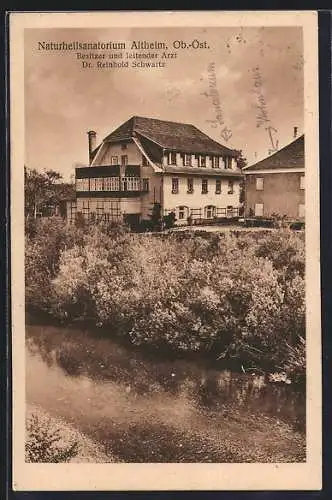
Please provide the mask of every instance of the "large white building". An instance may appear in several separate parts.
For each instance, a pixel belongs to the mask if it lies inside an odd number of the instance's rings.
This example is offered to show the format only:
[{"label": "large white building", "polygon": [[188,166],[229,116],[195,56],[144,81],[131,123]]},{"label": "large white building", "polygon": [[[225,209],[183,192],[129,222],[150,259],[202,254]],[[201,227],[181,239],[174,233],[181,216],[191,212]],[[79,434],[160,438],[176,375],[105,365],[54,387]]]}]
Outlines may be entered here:
[{"label": "large white building", "polygon": [[162,216],[174,211],[176,218],[176,224],[187,224],[189,216],[194,222],[209,219],[238,216],[240,205],[240,186],[242,174],[237,165],[238,152],[218,143],[192,125],[134,116],[120,126],[96,146],[96,132],[88,131],[90,166],[76,168],[76,205],[72,206],[72,217],[76,211],[87,217],[95,217],[109,220],[123,217],[129,224],[135,224],[142,220],[150,218],[154,204],[160,204]]}]

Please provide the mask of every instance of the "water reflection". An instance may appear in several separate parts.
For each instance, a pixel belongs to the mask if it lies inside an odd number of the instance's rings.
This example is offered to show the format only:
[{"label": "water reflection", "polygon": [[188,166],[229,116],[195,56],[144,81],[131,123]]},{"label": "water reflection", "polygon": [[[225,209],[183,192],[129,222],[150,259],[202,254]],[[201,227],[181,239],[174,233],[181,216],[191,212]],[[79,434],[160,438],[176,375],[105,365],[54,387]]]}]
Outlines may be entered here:
[{"label": "water reflection", "polygon": [[[27,400],[32,403],[39,404],[52,413],[64,417],[92,436],[107,447],[111,446],[114,453],[127,461],[193,461],[193,452],[197,461],[236,461],[239,451],[234,444],[241,439],[248,445],[248,458],[241,450],[241,460],[249,461],[257,444],[255,432],[266,430],[266,418],[270,419],[268,425],[274,440],[274,458],[278,457],[281,447],[288,453],[292,437],[287,426],[303,432],[305,423],[305,396],[290,386],[269,385],[261,375],[234,374],[227,370],[220,371],[183,360],[167,361],[148,359],[135,350],[126,348],[108,339],[93,337],[90,333],[78,330],[54,327],[28,326],[27,331]],[[281,436],[278,421],[283,421],[285,425]],[[297,453],[301,456],[303,445]]]}]

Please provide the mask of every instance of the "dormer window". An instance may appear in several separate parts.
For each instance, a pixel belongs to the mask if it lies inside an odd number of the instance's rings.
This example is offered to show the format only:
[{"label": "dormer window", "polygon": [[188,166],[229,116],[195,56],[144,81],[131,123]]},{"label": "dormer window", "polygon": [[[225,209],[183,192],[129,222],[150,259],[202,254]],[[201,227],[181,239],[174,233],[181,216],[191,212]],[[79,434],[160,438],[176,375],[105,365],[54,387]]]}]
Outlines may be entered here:
[{"label": "dormer window", "polygon": [[199,156],[198,159],[198,163],[200,167],[206,167],[206,156]]},{"label": "dormer window", "polygon": [[187,166],[191,166],[191,154],[185,154],[184,157],[184,165]]},{"label": "dormer window", "polygon": [[176,165],[176,152],[174,151],[172,151],[168,153],[168,164],[171,165]]},{"label": "dormer window", "polygon": [[231,169],[232,167],[232,158],[230,157],[225,157],[224,162],[225,160],[225,169]]},{"label": "dormer window", "polygon": [[212,157],[212,167],[215,168],[219,168],[219,157]]}]

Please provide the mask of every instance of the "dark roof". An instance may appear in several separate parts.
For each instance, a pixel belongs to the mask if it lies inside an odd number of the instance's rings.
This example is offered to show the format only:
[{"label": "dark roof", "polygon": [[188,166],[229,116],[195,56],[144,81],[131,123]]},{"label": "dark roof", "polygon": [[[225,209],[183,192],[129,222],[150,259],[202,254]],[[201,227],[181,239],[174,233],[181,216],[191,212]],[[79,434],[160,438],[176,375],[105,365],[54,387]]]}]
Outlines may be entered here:
[{"label": "dark roof", "polygon": [[226,177],[234,177],[232,178],[244,177],[240,169],[231,170],[231,169],[214,168],[190,167],[165,166],[163,170],[167,173],[178,174],[195,175],[205,176]]},{"label": "dark roof", "polygon": [[272,170],[282,168],[304,168],[305,161],[304,154],[304,134],[286,146],[272,155],[250,166],[243,169],[243,173],[249,172],[253,170],[266,170],[270,169]]},{"label": "dark roof", "polygon": [[209,137],[193,125],[161,120],[157,119],[134,116],[124,123],[104,139],[104,142],[108,141],[115,142],[131,138],[135,133],[147,138],[156,143],[163,148],[169,150],[176,150],[185,153],[202,153],[216,155],[238,156],[238,152],[220,144]]},{"label": "dark roof", "polygon": [[97,146],[91,151],[90,158],[90,162],[92,162],[97,154],[97,153],[103,142],[102,142],[97,145],[99,146]]}]

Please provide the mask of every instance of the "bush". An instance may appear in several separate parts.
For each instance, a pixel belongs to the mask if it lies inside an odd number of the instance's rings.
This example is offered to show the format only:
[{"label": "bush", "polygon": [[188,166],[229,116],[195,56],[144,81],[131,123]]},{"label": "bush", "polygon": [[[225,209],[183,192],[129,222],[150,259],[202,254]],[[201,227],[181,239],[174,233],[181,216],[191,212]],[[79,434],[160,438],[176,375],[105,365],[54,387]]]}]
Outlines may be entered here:
[{"label": "bush", "polygon": [[45,416],[36,414],[32,414],[27,420],[26,425],[26,434],[25,457],[26,462],[56,463],[63,462],[68,462],[78,454],[79,448],[77,441],[71,441],[64,434],[60,426],[55,426],[53,421]]},{"label": "bush", "polygon": [[303,235],[285,231],[254,233],[237,232],[232,234],[184,233],[145,235],[131,234],[118,229],[108,232],[99,226],[89,227],[84,231],[68,227],[47,227],[27,244],[27,287],[28,305],[33,304],[62,320],[92,320],[136,345],[148,345],[156,349],[165,349],[178,353],[200,353],[215,359],[237,360],[246,366],[260,366],[267,370],[284,366],[292,348],[297,346],[299,337],[305,338],[304,251]]},{"label": "bush", "polygon": [[262,257],[271,260],[275,268],[283,272],[283,274],[286,279],[299,273],[301,277],[304,277],[305,269],[305,253],[303,235],[295,234],[289,230],[285,230],[283,231],[277,231],[273,232],[267,237],[257,246],[256,253],[257,257]]},{"label": "bush", "polygon": [[285,356],[285,360],[282,366],[282,368],[288,375],[292,377],[295,382],[300,383],[305,383],[306,367],[306,345],[304,337],[299,336],[296,342],[292,346],[287,344],[287,355]]}]

